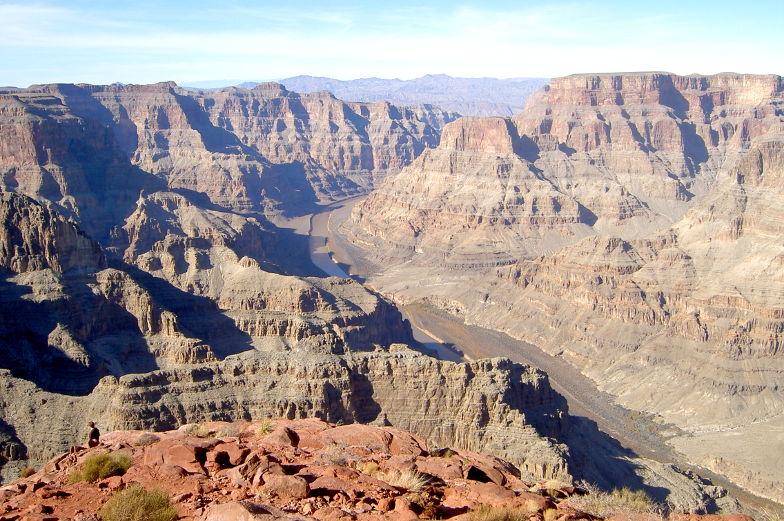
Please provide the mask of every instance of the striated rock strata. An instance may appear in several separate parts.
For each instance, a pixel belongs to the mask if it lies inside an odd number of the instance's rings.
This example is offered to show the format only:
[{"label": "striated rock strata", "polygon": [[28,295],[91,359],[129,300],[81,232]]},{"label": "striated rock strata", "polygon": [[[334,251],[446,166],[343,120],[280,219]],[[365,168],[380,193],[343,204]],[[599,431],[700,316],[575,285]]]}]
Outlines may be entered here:
[{"label": "striated rock strata", "polygon": [[[370,283],[401,300],[422,299],[463,315],[468,321],[508,332],[569,360],[629,408],[655,413],[699,438],[706,433],[730,429],[749,436],[734,438],[766,452],[780,451],[780,440],[759,436],[747,426],[769,421],[784,412],[781,333],[784,328],[784,294],[782,290],[782,172],[784,168],[784,85],[780,77],[730,74],[684,77],[663,73],[582,75],[556,79],[513,119],[462,119],[445,127],[439,148],[426,151],[402,173],[389,179],[357,207],[342,231],[378,265],[393,262],[393,267],[370,279]],[[689,452],[694,461],[709,466],[718,457],[741,466],[748,465],[729,442],[715,445],[712,453]],[[769,462],[756,470],[758,483],[782,481],[781,467]],[[770,489],[739,478],[738,483],[782,502]]]},{"label": "striated rock strata", "polygon": [[[531,475],[568,478],[564,447],[550,440],[566,428],[565,402],[550,388],[544,373],[503,360],[457,364],[438,361],[409,350],[410,332],[393,306],[350,280],[293,277],[264,271],[252,257],[239,257],[214,232],[209,241],[194,231],[184,236],[167,235],[135,260],[144,270],[126,262],[108,261],[98,244],[61,216],[24,195],[3,193],[0,202],[3,230],[0,234],[0,266],[4,267],[0,301],[2,362],[0,416],[11,429],[1,438],[3,455],[18,468],[25,456],[37,463],[74,443],[83,424],[90,418],[110,428],[173,428],[192,421],[318,416],[333,421],[386,423],[414,430],[434,442],[472,449],[487,448],[514,459]],[[176,212],[178,196],[160,193],[151,200]],[[182,218],[176,222],[192,225],[221,215],[199,210],[194,220]],[[129,236],[146,235],[129,225]]]},{"label": "striated rock strata", "polygon": [[[360,193],[389,173],[398,171],[426,148],[436,146],[441,126],[457,116],[432,107],[399,108],[386,103],[345,103],[324,92],[304,95],[289,92],[278,84],[262,84],[251,90],[232,88],[215,91],[188,91],[171,82],[151,85],[107,86],[56,84],[0,92],[0,117],[4,117],[0,132],[8,134],[6,150],[0,149],[4,188],[52,199],[58,189],[62,196],[79,196],[71,192],[83,187],[62,182],[58,170],[67,170],[80,150],[102,138],[103,148],[116,155],[119,147],[134,166],[163,180],[169,188],[206,194],[210,201],[233,211],[273,213],[298,211],[315,202]],[[51,141],[35,137],[40,125],[62,134],[75,125],[81,132],[99,133],[99,137],[78,138],[80,149],[67,148],[75,139],[57,138],[62,145],[50,146]],[[85,174],[94,178],[96,158],[90,156]],[[101,184],[90,178],[88,185]],[[51,175],[38,169],[43,166]]]}]

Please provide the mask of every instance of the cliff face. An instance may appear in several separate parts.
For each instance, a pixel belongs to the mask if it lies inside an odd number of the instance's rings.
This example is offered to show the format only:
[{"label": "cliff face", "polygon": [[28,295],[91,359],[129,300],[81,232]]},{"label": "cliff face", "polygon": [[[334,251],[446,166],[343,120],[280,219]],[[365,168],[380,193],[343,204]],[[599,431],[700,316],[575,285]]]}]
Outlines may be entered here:
[{"label": "cliff face", "polygon": [[365,192],[377,180],[407,164],[425,148],[436,146],[441,126],[457,116],[432,107],[402,109],[383,103],[345,103],[325,93],[302,95],[288,92],[279,84],[262,84],[252,90],[231,88],[218,91],[188,91],[170,83],[138,86],[46,85],[8,94],[16,97],[41,93],[67,106],[72,114],[109,128],[133,165],[164,180],[169,188],[205,193],[213,203],[234,211],[272,213],[303,210],[315,201]]},{"label": "cliff face", "polygon": [[342,422],[385,422],[410,428],[436,442],[474,449],[484,447],[511,456],[534,476],[568,478],[564,447],[547,440],[565,429],[565,402],[551,390],[543,373],[502,360],[467,364],[444,363],[415,353],[399,342],[411,339],[397,310],[353,281],[294,277],[264,272],[252,258],[239,259],[230,248],[195,237],[176,239],[171,234],[161,242],[169,249],[151,251],[139,257],[147,272],[128,264],[109,269],[99,246],[71,223],[25,196],[5,193],[0,200],[4,226],[1,249],[5,276],[1,293],[3,370],[2,419],[14,429],[2,443],[6,461],[30,457],[35,463],[74,443],[82,424],[96,418],[109,428],[170,428],[193,421],[281,416],[299,418],[313,415]]},{"label": "cliff face", "polygon": [[[371,284],[403,300],[422,299],[461,312],[468,321],[508,332],[569,360],[627,407],[655,413],[689,431],[703,433],[730,429],[748,435],[742,441],[763,451],[778,450],[775,440],[745,428],[751,424],[770,421],[784,410],[779,391],[784,371],[780,335],[784,327],[780,236],[784,128],[782,79],[776,76],[721,75],[704,77],[652,73],[621,75],[581,75],[553,80],[549,88],[530,100],[526,110],[511,120],[462,120],[445,127],[440,148],[428,151],[398,175],[389,179],[360,205],[342,230],[377,263],[397,261],[395,269],[370,279]],[[743,467],[730,439],[689,454],[694,460],[708,464],[719,456]],[[763,493],[756,485],[782,479],[780,469],[768,464],[757,481],[741,479],[742,484]],[[381,243],[393,245],[392,254],[377,254]],[[415,274],[424,282],[414,287],[404,283]]]}]

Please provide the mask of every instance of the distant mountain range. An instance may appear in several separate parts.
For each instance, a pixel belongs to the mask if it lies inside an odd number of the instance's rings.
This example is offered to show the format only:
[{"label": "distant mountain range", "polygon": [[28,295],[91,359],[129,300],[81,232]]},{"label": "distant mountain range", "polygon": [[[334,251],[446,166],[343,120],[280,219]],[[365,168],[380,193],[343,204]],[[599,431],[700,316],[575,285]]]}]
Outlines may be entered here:
[{"label": "distant mountain range", "polygon": [[[368,102],[386,100],[398,105],[434,104],[443,109],[473,116],[511,116],[521,111],[528,96],[548,83],[547,78],[457,78],[439,73],[409,80],[374,78],[365,78],[345,81],[326,77],[300,76],[277,80],[290,90],[303,93],[327,90],[342,100]],[[220,81],[192,82],[186,86],[201,88],[216,88],[232,85],[250,89],[261,82],[252,81],[244,82]]]}]

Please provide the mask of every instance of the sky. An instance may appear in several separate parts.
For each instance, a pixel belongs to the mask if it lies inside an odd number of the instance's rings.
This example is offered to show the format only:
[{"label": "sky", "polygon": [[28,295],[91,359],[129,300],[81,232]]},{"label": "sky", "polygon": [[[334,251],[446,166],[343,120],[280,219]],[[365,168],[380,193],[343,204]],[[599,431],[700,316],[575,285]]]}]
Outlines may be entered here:
[{"label": "sky", "polygon": [[0,85],[24,87],[36,83],[149,83],[172,80],[180,84],[209,80],[273,80],[302,74],[347,79],[373,77],[411,79],[428,73],[467,77],[554,77],[583,72],[666,71],[680,74],[731,72],[784,74],[784,1],[701,1],[677,0],[566,2],[493,1],[408,1],[326,2],[294,0],[282,1],[147,1],[56,0],[0,2]]}]

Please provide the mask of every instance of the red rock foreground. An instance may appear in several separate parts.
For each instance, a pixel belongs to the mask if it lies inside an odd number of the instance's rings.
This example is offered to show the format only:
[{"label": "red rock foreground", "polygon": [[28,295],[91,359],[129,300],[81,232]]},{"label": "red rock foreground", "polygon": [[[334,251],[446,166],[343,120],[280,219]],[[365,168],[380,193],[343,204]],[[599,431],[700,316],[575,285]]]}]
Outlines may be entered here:
[{"label": "red rock foreground", "polygon": [[[521,482],[517,468],[500,459],[464,451],[444,449],[430,451],[423,439],[395,428],[358,425],[335,426],[315,419],[288,421],[192,424],[173,431],[152,434],[139,431],[116,431],[104,437],[100,446],[92,449],[79,449],[52,459],[41,471],[0,488],[0,521],[50,520],[97,521],[99,508],[116,492],[136,482],[148,489],[165,489],[181,519],[207,521],[263,520],[280,519],[290,520],[355,521],[467,518],[474,509],[482,506],[518,508],[531,521],[561,521],[601,519],[570,506],[569,497],[585,492],[575,487]],[[89,456],[109,452],[130,457],[133,465],[123,474],[94,482],[69,483],[69,478]],[[746,516],[735,516],[733,521],[752,521]],[[693,521],[703,516],[688,516]]]}]

